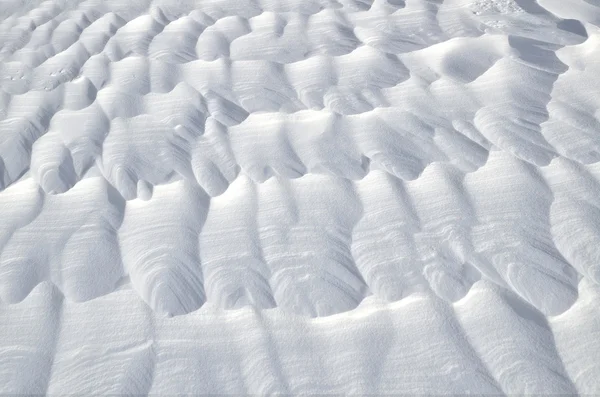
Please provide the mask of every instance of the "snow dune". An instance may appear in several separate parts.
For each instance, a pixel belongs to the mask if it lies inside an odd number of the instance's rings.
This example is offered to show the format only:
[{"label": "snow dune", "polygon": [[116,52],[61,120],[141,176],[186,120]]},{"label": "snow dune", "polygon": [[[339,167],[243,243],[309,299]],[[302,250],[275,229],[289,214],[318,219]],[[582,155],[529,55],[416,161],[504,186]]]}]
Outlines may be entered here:
[{"label": "snow dune", "polygon": [[135,0],[5,0],[0,6],[0,394],[332,394],[599,394],[600,314],[600,95],[600,4],[593,0]]}]

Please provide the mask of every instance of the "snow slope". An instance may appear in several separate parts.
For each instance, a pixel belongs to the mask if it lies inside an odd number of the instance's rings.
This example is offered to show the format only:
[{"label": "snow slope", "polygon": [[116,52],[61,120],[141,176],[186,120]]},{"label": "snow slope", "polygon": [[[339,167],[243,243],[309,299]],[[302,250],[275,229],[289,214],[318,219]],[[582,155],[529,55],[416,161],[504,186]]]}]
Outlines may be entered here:
[{"label": "snow slope", "polygon": [[0,394],[349,394],[600,394],[600,16],[600,3],[595,0],[5,0],[0,3]]}]

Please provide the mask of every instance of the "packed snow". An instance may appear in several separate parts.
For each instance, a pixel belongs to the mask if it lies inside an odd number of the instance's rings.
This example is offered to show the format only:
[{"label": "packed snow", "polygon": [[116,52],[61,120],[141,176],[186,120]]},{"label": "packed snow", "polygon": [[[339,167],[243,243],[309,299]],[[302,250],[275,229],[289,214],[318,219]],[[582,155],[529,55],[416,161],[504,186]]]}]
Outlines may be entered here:
[{"label": "packed snow", "polygon": [[55,395],[306,394],[600,395],[600,0],[0,0],[0,394]]}]

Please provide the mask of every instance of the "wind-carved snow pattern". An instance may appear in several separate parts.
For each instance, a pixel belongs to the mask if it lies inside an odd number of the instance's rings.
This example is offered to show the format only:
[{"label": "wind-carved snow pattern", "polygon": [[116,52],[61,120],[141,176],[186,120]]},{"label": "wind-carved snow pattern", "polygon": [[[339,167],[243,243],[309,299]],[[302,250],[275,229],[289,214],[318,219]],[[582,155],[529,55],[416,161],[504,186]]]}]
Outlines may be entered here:
[{"label": "wind-carved snow pattern", "polygon": [[[588,335],[600,335],[597,305],[600,285],[600,5],[590,0],[265,0],[7,1],[0,5],[0,315],[0,335],[19,333],[13,324],[22,309],[41,329],[0,345],[0,391],[7,393],[85,393],[87,385],[68,375],[87,363],[94,393],[222,392],[227,393],[388,393],[464,392],[464,380],[470,377],[474,393],[512,394],[549,391],[565,394],[596,393],[600,366],[580,358],[600,352]],[[218,353],[206,345],[188,350],[181,341],[204,338],[222,346],[218,328],[232,338],[232,368],[197,367],[199,383],[168,372],[176,357]],[[439,354],[437,381],[401,376],[389,352],[404,345],[405,366],[430,370],[417,360],[419,338],[449,344]],[[323,341],[333,331],[340,335],[330,351],[357,350],[366,338],[379,338],[381,346],[357,353],[370,357],[389,357],[375,369],[350,358],[331,361]],[[95,336],[85,350],[77,350],[73,328],[83,317]],[[4,363],[14,362],[32,371],[18,381]],[[132,315],[130,324],[85,317],[95,311],[109,319]],[[363,317],[382,325],[370,334],[360,333]],[[336,331],[328,321],[341,316],[350,328]],[[287,344],[306,343],[303,351],[277,353]],[[543,343],[544,349],[519,352],[514,346]],[[197,325],[198,330],[173,331],[166,324]],[[273,348],[252,358],[249,351],[263,345]],[[293,327],[313,330],[301,342]],[[261,366],[270,376],[247,372],[253,364]],[[255,326],[244,346],[240,329]],[[225,371],[238,373],[239,385],[226,379]],[[278,327],[278,314],[293,322]],[[133,336],[118,341],[105,333]],[[278,355],[297,358],[274,364]],[[52,348],[36,351],[39,342]],[[529,379],[546,380],[531,387]]]}]

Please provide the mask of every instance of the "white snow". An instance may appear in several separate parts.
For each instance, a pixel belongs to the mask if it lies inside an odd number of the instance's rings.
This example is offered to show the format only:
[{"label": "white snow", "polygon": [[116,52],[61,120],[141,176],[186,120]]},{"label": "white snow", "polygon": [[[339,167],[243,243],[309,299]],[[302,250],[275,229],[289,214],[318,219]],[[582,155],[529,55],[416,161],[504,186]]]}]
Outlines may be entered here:
[{"label": "white snow", "polygon": [[597,395],[600,389],[600,2],[593,0],[0,0],[0,394],[99,395],[252,394]]}]

